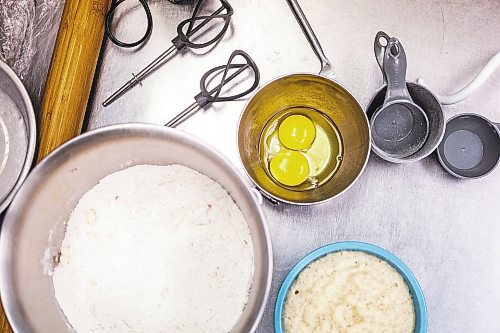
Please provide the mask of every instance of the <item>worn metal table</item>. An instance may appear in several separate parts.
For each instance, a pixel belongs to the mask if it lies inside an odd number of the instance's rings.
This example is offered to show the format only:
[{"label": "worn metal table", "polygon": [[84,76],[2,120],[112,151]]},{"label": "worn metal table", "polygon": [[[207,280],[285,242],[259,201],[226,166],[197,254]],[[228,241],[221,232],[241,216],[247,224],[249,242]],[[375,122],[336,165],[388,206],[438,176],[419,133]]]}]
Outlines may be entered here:
[{"label": "worn metal table", "polygon": [[[372,154],[365,172],[357,183],[345,194],[331,203],[312,207],[274,206],[264,204],[272,235],[275,269],[271,296],[258,332],[272,332],[273,308],[276,294],[283,278],[294,263],[311,250],[332,242],[347,240],[365,241],[385,247],[407,263],[421,283],[426,297],[429,316],[429,332],[498,332],[500,325],[500,183],[500,168],[482,180],[458,180],[445,173],[434,156],[410,165],[395,165],[382,161]],[[333,65],[339,78],[365,105],[382,81],[372,50],[375,33],[380,29],[400,38],[405,47],[409,63],[408,78],[413,80],[422,75],[439,93],[454,92],[468,82],[500,47],[500,2],[496,0],[427,1],[422,0],[380,1],[302,0],[301,4]],[[209,51],[188,52],[173,59],[125,96],[107,108],[100,106],[106,97],[169,45],[178,22],[190,15],[192,3],[174,5],[166,1],[150,2],[155,24],[151,39],[139,50],[124,50],[106,42],[95,81],[87,127],[91,129],[122,122],[148,122],[162,124],[190,103],[198,90],[199,78],[209,68],[224,63],[232,50],[240,48],[250,53],[260,67],[263,82],[282,74],[299,71],[319,72],[319,64],[284,0],[231,0],[235,13],[231,30],[217,47]],[[237,122],[245,101],[216,105],[190,119],[179,128],[213,144],[240,168],[235,141]],[[445,108],[446,117],[465,112],[477,112],[496,121],[500,120],[500,72],[496,72],[482,91],[460,104]],[[145,26],[145,18],[141,8],[134,8],[121,18],[118,33],[132,36]]]}]

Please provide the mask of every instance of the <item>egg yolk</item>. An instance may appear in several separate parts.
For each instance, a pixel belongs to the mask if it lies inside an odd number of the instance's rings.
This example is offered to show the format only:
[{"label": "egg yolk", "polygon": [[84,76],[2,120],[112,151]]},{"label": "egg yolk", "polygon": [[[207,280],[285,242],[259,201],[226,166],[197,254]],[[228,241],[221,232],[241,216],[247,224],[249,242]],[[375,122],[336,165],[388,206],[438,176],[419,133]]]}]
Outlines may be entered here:
[{"label": "egg yolk", "polygon": [[316,133],[315,127],[312,121],[304,115],[291,115],[284,119],[280,125],[278,131],[279,138],[282,144],[288,148],[294,150],[304,150],[310,148],[315,139]]},{"label": "egg yolk", "polygon": [[309,165],[306,157],[299,152],[283,149],[273,157],[270,163],[270,172],[275,179],[282,184],[289,186],[296,186],[302,184],[307,178],[309,174]]}]

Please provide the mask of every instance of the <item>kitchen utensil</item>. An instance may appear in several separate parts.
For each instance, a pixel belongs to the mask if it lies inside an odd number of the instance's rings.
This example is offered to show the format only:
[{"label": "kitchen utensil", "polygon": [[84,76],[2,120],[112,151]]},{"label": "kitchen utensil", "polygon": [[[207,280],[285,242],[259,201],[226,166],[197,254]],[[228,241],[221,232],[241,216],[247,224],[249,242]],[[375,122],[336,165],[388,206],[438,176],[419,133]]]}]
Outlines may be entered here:
[{"label": "kitchen utensil", "polygon": [[292,285],[302,270],[314,261],[330,253],[341,251],[361,251],[377,257],[385,261],[389,264],[401,275],[408,286],[411,295],[412,295],[415,313],[415,333],[425,333],[427,329],[427,312],[424,295],[420,286],[417,280],[410,270],[401,260],[391,253],[386,250],[374,245],[360,242],[347,241],[335,243],[316,249],[303,258],[290,270],[281,286],[276,300],[274,316],[275,329],[275,333],[285,333],[284,324],[282,318],[287,295]]},{"label": "kitchen utensil", "polygon": [[[500,51],[493,56],[483,68],[469,84],[457,92],[451,95],[437,95],[437,96],[442,105],[448,105],[455,104],[467,98],[476,91],[484,84],[500,65]],[[420,84],[430,89],[426,84],[423,78],[420,78],[416,80]]]},{"label": "kitchen utensil", "polygon": [[[141,81],[144,77],[164,63],[167,58],[171,55],[186,48],[193,48],[195,49],[204,48],[217,42],[224,36],[229,26],[231,17],[233,14],[233,10],[229,3],[225,0],[219,0],[222,6],[210,15],[197,16],[201,6],[202,1],[198,2],[191,18],[183,21],[178,25],[177,30],[178,35],[172,40],[172,46],[165,51],[144,68],[137,74],[133,74],[132,78],[109,97],[101,104],[105,107],[109,105]],[[196,38],[195,34],[201,30],[205,26],[214,19],[224,23],[220,32],[211,39],[202,43],[198,43],[194,41]],[[197,25],[194,24],[199,21],[202,21]],[[108,31],[112,36],[110,29]]]},{"label": "kitchen utensil", "polygon": [[[153,28],[153,21],[151,11],[148,4],[146,0],[138,0],[143,8],[146,15],[147,23],[147,27],[144,35],[138,41],[129,43],[121,41],[113,35],[111,28],[112,22],[114,18],[114,13],[118,6],[126,0],[119,0],[114,2],[106,15],[106,21],[105,25],[106,29],[106,33],[109,39],[115,44],[120,47],[131,48],[139,45],[145,42],[151,35]],[[181,0],[169,0],[173,3],[177,3]],[[198,5],[204,0],[198,0],[197,6]]]},{"label": "kitchen utensil", "polygon": [[380,30],[376,35],[374,42],[374,49],[375,57],[382,73],[383,73],[383,80],[384,84],[387,84],[387,81],[384,70],[384,58],[387,46],[389,42],[390,38],[391,37],[384,32]]},{"label": "kitchen utensil", "polygon": [[[307,205],[319,203],[335,198],[349,188],[360,176],[367,162],[370,149],[370,131],[368,121],[365,114],[355,97],[342,85],[333,79],[333,70],[304,14],[296,0],[286,0],[321,64],[320,75],[307,73],[291,74],[276,78],[259,89],[247,103],[240,118],[238,130],[238,145],[240,157],[247,174],[266,197],[274,203],[284,202],[302,205]],[[341,163],[337,171],[327,182],[316,188],[305,191],[296,191],[279,186],[267,173],[257,152],[262,130],[269,119],[278,113],[293,107],[311,108],[311,112],[319,112],[330,119],[336,126],[342,138],[344,152]]]},{"label": "kitchen utensil", "polygon": [[[206,72],[202,77],[200,83],[201,92],[194,97],[195,102],[168,122],[165,126],[171,127],[175,127],[195,113],[200,107],[202,108],[212,103],[217,102],[231,101],[242,97],[252,92],[258,86],[260,78],[260,74],[257,66],[251,57],[245,52],[240,50],[236,50],[231,55],[226,65],[218,66]],[[246,69],[251,69],[254,80],[252,85],[245,91],[229,96],[220,96],[223,86],[240,75],[245,73]],[[209,91],[208,90],[208,80],[212,78],[220,72],[223,72],[222,76],[221,83]],[[238,56],[244,57],[246,64],[232,64],[233,59]],[[229,70],[236,69],[232,74],[228,76]]]},{"label": "kitchen utensil", "polygon": [[[418,151],[411,155],[403,158],[396,158],[385,155],[383,158],[388,161],[395,163],[407,163],[417,161],[431,154],[437,147],[441,141],[445,130],[445,122],[442,107],[437,98],[429,89],[419,84],[406,81],[406,87],[413,101],[422,108],[426,115],[429,127],[427,139],[423,145]],[[371,121],[376,111],[383,105],[386,95],[387,85],[384,85],[376,91],[370,100],[366,108],[366,114]],[[380,38],[388,42],[390,38],[387,34],[381,31],[375,37],[374,45],[375,57],[380,68],[384,67],[384,59],[381,55],[383,51],[385,55],[386,47],[380,42]],[[382,75],[385,77],[384,71],[382,71]]]},{"label": "kitchen utensil", "polygon": [[65,5],[48,75],[39,116],[39,143],[37,159],[39,161],[54,149],[63,143],[79,134],[82,126],[95,70],[104,32],[104,18],[107,10],[111,4],[111,0],[100,0],[90,1],[77,0],[73,1],[67,1]]},{"label": "kitchen utensil", "polygon": [[497,166],[500,158],[500,124],[495,124],[478,114],[461,114],[451,118],[447,123],[444,138],[437,150],[439,160],[443,167],[451,174],[459,178],[479,178],[487,175]]},{"label": "kitchen utensil", "polygon": [[5,62],[0,61],[0,213],[5,209],[12,199],[26,177],[30,169],[34,155],[36,140],[36,125],[33,107],[30,99],[25,88],[20,80]]},{"label": "kitchen utensil", "polygon": [[53,266],[65,233],[65,224],[79,199],[105,176],[131,166],[143,164],[160,165],[181,164],[200,172],[220,183],[229,193],[242,212],[249,226],[254,246],[254,277],[245,309],[232,332],[254,332],[262,315],[271,285],[272,263],[272,253],[269,233],[263,212],[248,184],[239,174],[234,167],[217,152],[202,142],[180,131],[156,125],[136,124],[127,124],[107,127],[86,133],[65,144],[52,153],[32,171],[7,212],[0,236],[0,290],[5,310],[15,332],[45,333],[50,332],[72,332],[55,298],[52,279],[46,272]]},{"label": "kitchen utensil", "polygon": [[387,86],[386,97],[383,104],[375,113],[371,118],[372,140],[372,148],[375,153],[384,159],[387,156],[394,158],[403,158],[414,154],[423,146],[428,136],[429,125],[427,117],[424,111],[418,105],[414,103],[406,87],[406,70],[407,66],[406,57],[404,49],[400,43],[396,38],[391,38],[388,44],[384,57],[384,75],[387,80]]}]

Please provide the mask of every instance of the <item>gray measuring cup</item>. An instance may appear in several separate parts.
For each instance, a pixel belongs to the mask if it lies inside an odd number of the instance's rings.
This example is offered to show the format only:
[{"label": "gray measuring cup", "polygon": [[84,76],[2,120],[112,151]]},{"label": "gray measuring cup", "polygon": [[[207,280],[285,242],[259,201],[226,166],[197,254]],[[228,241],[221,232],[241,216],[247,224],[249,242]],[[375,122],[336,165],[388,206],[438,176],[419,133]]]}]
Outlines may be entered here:
[{"label": "gray measuring cup", "polygon": [[451,118],[447,123],[444,138],[438,147],[437,151],[439,160],[443,167],[451,174],[459,178],[479,178],[485,176],[494,170],[498,164],[500,159],[500,124],[496,124],[477,114],[461,114]]},{"label": "gray measuring cup", "polygon": [[373,151],[383,158],[403,158],[412,155],[420,149],[424,144],[428,136],[429,126],[429,122],[425,113],[420,106],[414,103],[406,87],[406,72],[407,64],[404,49],[397,38],[391,38],[385,51],[383,68],[388,87],[383,105],[377,110],[371,119]]},{"label": "gray measuring cup", "polygon": [[[438,98],[434,93],[425,86],[414,82],[407,81],[406,84],[407,89],[413,101],[422,108],[428,118],[429,126],[428,136],[423,146],[418,151],[411,155],[403,158],[398,158],[387,156],[382,156],[386,160],[395,163],[408,163],[417,161],[426,157],[432,153],[437,148],[443,137],[445,129],[445,122],[443,110]],[[386,83],[384,71],[384,56],[390,39],[389,35],[382,31],[380,31],[375,35],[374,48],[375,57],[384,77],[384,84]],[[383,105],[385,98],[388,85],[384,85],[375,92],[367,105],[365,110],[367,117],[371,120],[378,109]],[[376,148],[372,146],[372,150],[377,153]]]}]

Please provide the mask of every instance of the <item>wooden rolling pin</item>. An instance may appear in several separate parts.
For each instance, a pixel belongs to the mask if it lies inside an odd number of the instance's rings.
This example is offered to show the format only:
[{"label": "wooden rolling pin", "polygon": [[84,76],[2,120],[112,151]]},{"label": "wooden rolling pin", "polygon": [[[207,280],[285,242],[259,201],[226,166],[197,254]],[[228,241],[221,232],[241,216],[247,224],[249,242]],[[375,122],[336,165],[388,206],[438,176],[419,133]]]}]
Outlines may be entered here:
[{"label": "wooden rolling pin", "polygon": [[38,146],[37,163],[57,147],[74,137],[80,134],[83,122],[104,32],[105,16],[111,4],[111,0],[67,0],[65,5],[55,46],[39,115],[38,138]]},{"label": "wooden rolling pin", "polygon": [[0,332],[3,333],[12,333],[12,331],[7,320],[5,315],[1,303],[0,305]]},{"label": "wooden rolling pin", "polygon": [[[50,68],[47,79],[39,117],[38,136],[38,149],[37,162],[63,143],[80,134],[85,114],[94,74],[104,33],[105,16],[111,4],[111,0],[66,0],[54,49]],[[0,333],[12,333],[1,304],[0,305]]]}]

